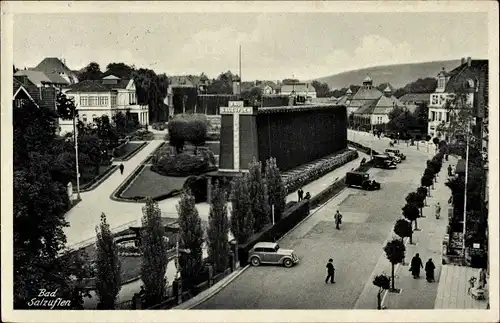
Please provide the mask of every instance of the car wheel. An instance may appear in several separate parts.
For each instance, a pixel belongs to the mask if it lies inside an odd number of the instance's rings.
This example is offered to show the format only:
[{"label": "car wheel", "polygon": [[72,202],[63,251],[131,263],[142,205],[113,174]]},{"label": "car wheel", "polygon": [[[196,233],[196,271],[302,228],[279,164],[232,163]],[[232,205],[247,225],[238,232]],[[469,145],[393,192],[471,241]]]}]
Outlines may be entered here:
[{"label": "car wheel", "polygon": [[252,266],[258,266],[260,265],[260,261],[258,257],[253,257],[252,256],[251,261]]},{"label": "car wheel", "polygon": [[293,266],[293,264],[292,260],[287,258],[288,259],[285,259],[283,263],[286,268],[289,268]]}]

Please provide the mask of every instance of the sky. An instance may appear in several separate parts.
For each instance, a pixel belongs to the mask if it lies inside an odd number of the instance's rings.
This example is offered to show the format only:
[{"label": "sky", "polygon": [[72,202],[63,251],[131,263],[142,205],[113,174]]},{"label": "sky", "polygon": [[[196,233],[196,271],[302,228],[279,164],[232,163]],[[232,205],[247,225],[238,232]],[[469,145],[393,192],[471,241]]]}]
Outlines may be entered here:
[{"label": "sky", "polygon": [[229,70],[238,74],[238,53],[240,44],[242,49],[242,80],[278,80],[291,77],[306,80],[351,70],[374,66],[453,59],[457,60],[463,57],[488,58],[488,42],[487,15],[483,13],[435,13],[431,12],[367,13],[275,13],[102,13],[14,14],[14,29],[13,53],[15,66],[19,68],[34,67],[45,57],[63,57],[70,69],[80,69],[95,60],[104,69],[109,62],[122,62],[140,67],[151,68],[157,73],[172,75],[199,74],[203,72],[211,78]]}]

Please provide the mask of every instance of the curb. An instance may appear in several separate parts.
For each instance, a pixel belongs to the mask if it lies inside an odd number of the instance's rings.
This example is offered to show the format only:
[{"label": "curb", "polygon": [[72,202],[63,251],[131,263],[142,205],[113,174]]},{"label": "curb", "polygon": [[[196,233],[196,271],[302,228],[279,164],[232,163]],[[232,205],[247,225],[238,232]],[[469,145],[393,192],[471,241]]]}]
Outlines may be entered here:
[{"label": "curb", "polygon": [[[228,285],[237,278],[251,266],[249,264],[243,268],[229,275],[224,279],[205,291],[199,294],[201,298],[197,299],[198,295],[191,299],[193,302],[192,304],[188,304],[189,300],[171,309],[191,309],[201,304],[209,299],[214,296]],[[297,224],[280,238],[275,242],[278,242],[282,240],[294,231],[298,227],[320,210],[327,204],[334,199],[343,192],[347,188],[344,188],[337,193],[325,202],[320,206],[316,208],[306,217]],[[203,294],[204,292],[208,292],[204,295]],[[209,290],[213,288],[212,292]],[[218,286],[216,285],[221,284]]]}]

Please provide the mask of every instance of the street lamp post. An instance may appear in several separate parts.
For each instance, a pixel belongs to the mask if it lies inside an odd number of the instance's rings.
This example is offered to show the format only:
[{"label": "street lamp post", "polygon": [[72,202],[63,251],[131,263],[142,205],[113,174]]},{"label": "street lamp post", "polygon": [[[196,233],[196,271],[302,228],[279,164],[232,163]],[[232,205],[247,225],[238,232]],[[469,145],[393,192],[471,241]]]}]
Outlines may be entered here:
[{"label": "street lamp post", "polygon": [[463,222],[463,229],[462,248],[462,252],[464,259],[464,263],[465,261],[465,243],[466,231],[467,223],[466,225],[467,215],[466,217],[467,211],[466,209],[467,205],[467,196],[468,174],[468,170],[469,148],[469,136],[470,126],[470,122],[469,120],[467,124],[466,143],[465,170],[464,191],[464,201]]},{"label": "street lamp post", "polygon": [[81,199],[80,192],[80,181],[79,164],[78,143],[78,133],[76,119],[77,114],[76,113],[76,106],[73,112],[73,128],[74,138],[75,154],[76,174],[77,194],[77,199],[79,200]]}]

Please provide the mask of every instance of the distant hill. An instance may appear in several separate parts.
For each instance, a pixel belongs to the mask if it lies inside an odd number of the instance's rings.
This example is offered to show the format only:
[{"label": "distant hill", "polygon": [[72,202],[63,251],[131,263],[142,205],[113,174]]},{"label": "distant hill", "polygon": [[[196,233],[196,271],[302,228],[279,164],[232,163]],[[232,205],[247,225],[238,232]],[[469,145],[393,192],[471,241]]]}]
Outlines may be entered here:
[{"label": "distant hill", "polygon": [[396,88],[404,87],[408,83],[415,81],[419,78],[432,77],[436,77],[438,72],[444,67],[448,72],[461,64],[460,60],[449,60],[445,61],[438,61],[419,63],[378,66],[351,71],[341,73],[330,76],[314,79],[320,82],[327,83],[331,90],[340,89],[349,85],[361,85],[364,78],[368,75],[371,77],[375,86],[381,83],[389,83]]}]

